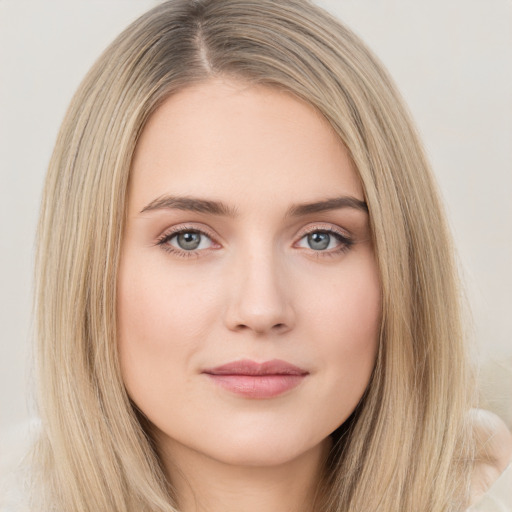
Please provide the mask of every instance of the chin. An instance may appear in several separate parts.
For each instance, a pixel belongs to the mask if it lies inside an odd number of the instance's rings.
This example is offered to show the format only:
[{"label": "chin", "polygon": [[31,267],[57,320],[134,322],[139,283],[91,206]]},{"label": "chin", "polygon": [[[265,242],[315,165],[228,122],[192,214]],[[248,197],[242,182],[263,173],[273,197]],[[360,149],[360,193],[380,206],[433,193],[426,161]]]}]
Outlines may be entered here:
[{"label": "chin", "polygon": [[298,439],[291,437],[288,432],[288,435],[272,437],[267,435],[259,436],[255,434],[246,437],[235,439],[233,437],[225,443],[218,443],[212,452],[210,444],[210,457],[227,464],[239,466],[255,467],[262,466],[277,466],[289,463],[301,457],[312,450],[316,449],[320,450],[323,443],[331,442],[328,439],[322,439],[315,441],[302,438]]}]

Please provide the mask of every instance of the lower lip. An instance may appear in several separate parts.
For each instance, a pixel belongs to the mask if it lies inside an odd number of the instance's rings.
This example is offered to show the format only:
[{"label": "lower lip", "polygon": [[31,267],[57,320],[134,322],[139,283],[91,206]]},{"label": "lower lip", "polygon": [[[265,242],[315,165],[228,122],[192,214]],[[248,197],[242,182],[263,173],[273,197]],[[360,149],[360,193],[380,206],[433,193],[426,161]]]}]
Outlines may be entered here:
[{"label": "lower lip", "polygon": [[223,388],[234,393],[248,398],[261,399],[276,397],[298,386],[307,375],[262,375],[258,376],[242,375],[223,375],[207,374],[214,382]]}]

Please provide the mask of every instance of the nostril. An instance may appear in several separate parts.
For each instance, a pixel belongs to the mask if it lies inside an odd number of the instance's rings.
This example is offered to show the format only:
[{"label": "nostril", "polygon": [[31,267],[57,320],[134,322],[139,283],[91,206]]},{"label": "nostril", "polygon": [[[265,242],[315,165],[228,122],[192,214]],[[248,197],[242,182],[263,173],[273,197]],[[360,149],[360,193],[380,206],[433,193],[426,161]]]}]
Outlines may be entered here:
[{"label": "nostril", "polygon": [[[252,327],[252,328],[245,324],[239,324],[236,326],[236,330],[240,331],[248,329],[252,329],[258,332],[263,332],[267,329],[261,328],[260,330],[257,326]],[[285,330],[286,328],[286,324],[284,323],[279,323],[274,325],[273,325],[271,329],[274,330],[278,331]]]}]

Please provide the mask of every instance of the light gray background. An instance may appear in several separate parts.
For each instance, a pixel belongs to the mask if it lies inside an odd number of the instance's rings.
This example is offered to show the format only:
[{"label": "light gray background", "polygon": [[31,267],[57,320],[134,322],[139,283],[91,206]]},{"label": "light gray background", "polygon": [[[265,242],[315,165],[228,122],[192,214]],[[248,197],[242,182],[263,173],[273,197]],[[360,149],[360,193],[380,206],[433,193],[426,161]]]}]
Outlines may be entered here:
[{"label": "light gray background", "polygon": [[[423,138],[441,188],[455,237],[474,315],[475,333],[481,360],[511,358],[512,351],[512,0],[318,0],[319,4],[329,9],[356,31],[374,50],[391,72],[409,105]],[[86,71],[105,46],[131,21],[159,1],[155,0],[0,0],[0,333],[0,430],[10,430],[34,413],[30,401],[31,378],[29,352],[31,329],[31,309],[33,244],[43,178],[59,125],[73,93]]]}]

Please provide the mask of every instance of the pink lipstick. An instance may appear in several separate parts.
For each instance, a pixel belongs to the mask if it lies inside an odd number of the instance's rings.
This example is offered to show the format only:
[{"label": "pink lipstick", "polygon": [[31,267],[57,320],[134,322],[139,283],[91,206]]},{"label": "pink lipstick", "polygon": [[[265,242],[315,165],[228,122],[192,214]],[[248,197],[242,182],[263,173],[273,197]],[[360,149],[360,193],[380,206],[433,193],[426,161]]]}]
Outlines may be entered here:
[{"label": "pink lipstick", "polygon": [[305,370],[284,361],[276,359],[260,363],[245,359],[203,370],[203,372],[218,385],[231,392],[248,398],[259,399],[271,398],[279,395],[298,386],[309,373]]}]

